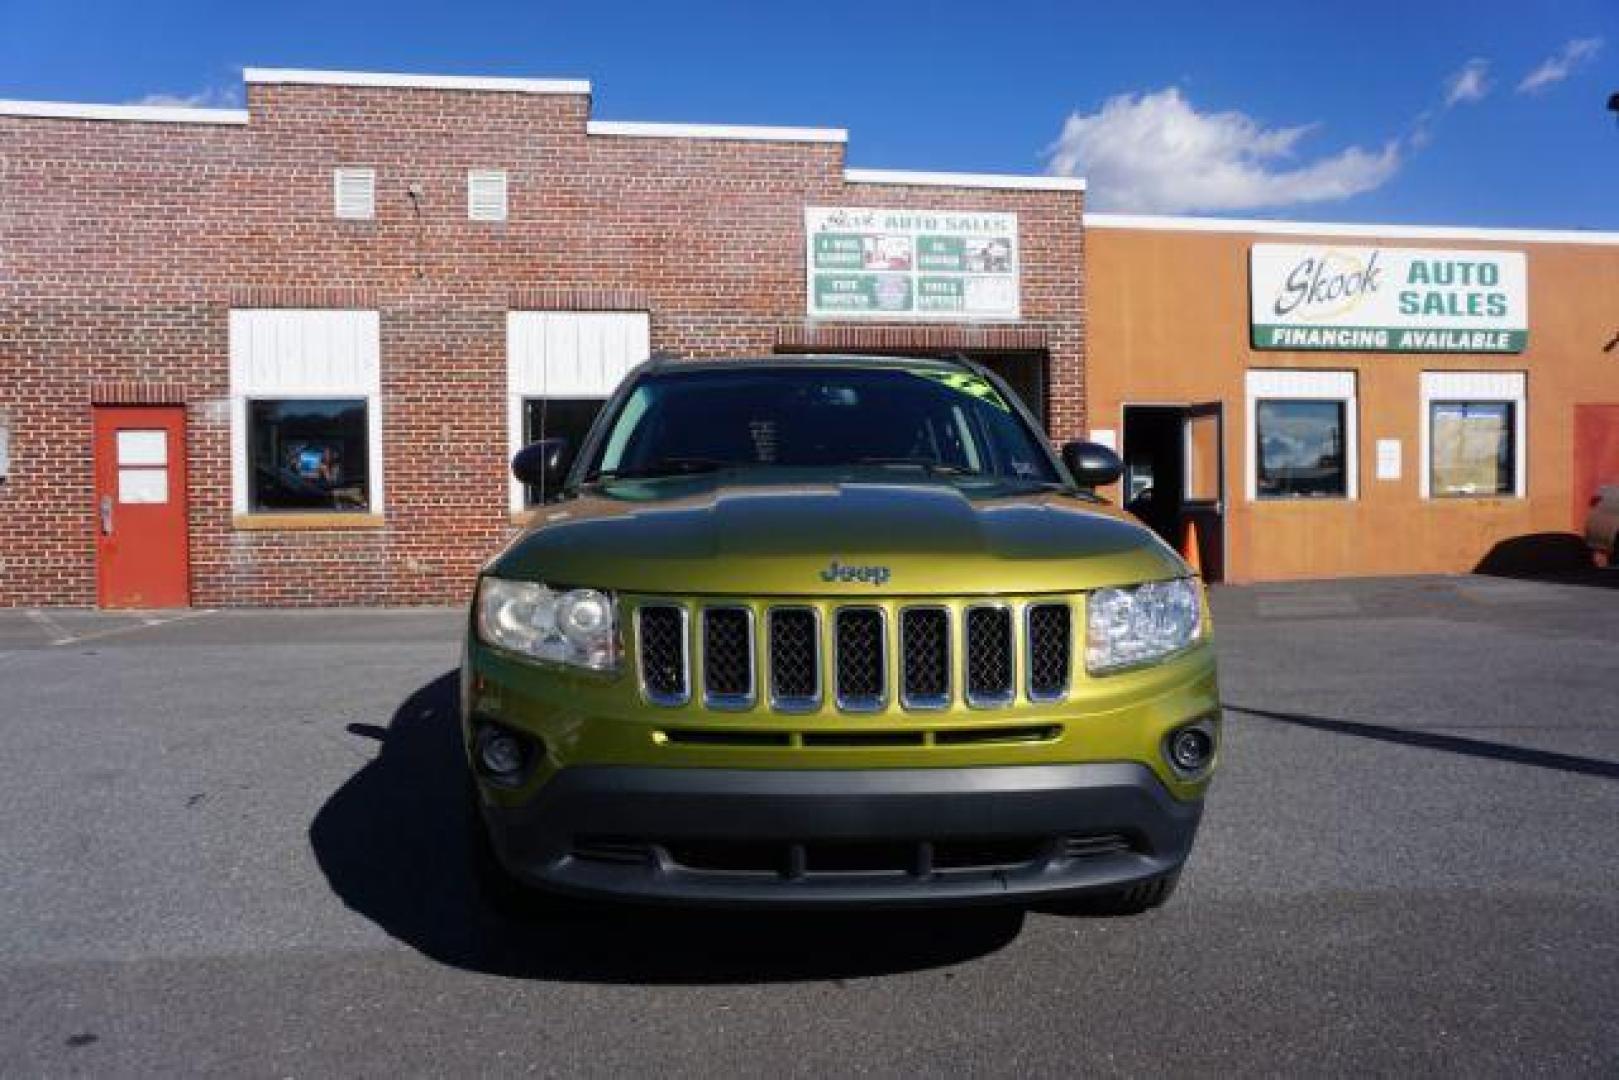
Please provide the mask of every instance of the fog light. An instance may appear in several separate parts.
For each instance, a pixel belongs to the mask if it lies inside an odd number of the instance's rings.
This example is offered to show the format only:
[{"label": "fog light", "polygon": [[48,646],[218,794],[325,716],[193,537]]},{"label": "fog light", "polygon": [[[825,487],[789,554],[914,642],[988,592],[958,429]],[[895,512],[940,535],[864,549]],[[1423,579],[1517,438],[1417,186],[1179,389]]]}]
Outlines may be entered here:
[{"label": "fog light", "polygon": [[1193,776],[1205,770],[1211,761],[1214,750],[1214,739],[1209,731],[1195,726],[1180,729],[1172,734],[1166,742],[1165,755],[1170,765],[1177,773],[1187,776]]},{"label": "fog light", "polygon": [[476,761],[481,771],[492,780],[505,784],[520,783],[532,758],[533,748],[530,742],[518,734],[491,724],[483,724],[478,730],[474,748]]}]

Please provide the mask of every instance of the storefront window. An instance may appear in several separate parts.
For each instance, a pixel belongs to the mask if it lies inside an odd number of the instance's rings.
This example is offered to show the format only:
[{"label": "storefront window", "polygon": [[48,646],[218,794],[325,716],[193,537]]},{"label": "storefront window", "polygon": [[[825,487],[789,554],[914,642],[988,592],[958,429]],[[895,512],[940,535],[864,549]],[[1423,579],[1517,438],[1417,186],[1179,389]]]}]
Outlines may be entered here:
[{"label": "storefront window", "polygon": [[1256,495],[1261,498],[1344,498],[1348,491],[1345,445],[1346,402],[1339,400],[1281,400],[1257,400],[1257,460]]},{"label": "storefront window", "polygon": [[1435,497],[1468,497],[1510,495],[1515,492],[1515,403],[1507,401],[1476,402],[1434,401],[1430,403],[1431,445],[1431,494]]},{"label": "storefront window", "polygon": [[249,504],[252,511],[313,511],[364,512],[371,506],[367,432],[367,407],[365,399],[332,399],[328,400],[256,400],[248,402]]},{"label": "storefront window", "polygon": [[[577,454],[591,425],[606,402],[602,398],[532,398],[524,401],[524,443],[531,443],[546,438],[562,438],[567,440],[569,458]],[[539,501],[539,490],[531,486],[525,486],[525,504],[533,505]]]}]

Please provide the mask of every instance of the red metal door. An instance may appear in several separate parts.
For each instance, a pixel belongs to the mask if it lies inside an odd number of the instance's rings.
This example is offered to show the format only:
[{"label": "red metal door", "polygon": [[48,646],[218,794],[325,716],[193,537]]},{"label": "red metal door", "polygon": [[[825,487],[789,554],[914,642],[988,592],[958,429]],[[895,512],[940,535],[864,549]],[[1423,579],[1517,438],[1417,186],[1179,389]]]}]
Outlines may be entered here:
[{"label": "red metal door", "polygon": [[98,600],[102,607],[147,608],[186,606],[189,602],[184,407],[132,406],[128,407],[97,407],[94,411],[95,478],[95,518],[97,537]]},{"label": "red metal door", "polygon": [[1619,483],[1619,404],[1581,404],[1575,406],[1573,481],[1573,532],[1583,534],[1586,516],[1592,498],[1601,485]]}]

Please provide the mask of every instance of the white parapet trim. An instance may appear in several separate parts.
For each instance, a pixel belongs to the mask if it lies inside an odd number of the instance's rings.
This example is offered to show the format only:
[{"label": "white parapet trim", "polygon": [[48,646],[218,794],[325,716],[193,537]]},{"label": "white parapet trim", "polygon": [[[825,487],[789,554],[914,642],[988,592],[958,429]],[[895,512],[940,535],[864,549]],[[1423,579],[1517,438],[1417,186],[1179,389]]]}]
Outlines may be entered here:
[{"label": "white parapet trim", "polygon": [[1083,177],[964,173],[858,168],[845,169],[845,181],[849,183],[864,183],[921,186],[936,186],[1025,190],[1084,192],[1087,186]]},{"label": "white parapet trim", "polygon": [[704,139],[746,141],[772,141],[822,143],[847,143],[849,134],[845,129],[772,126],[591,120],[587,124],[587,135],[641,138]]},{"label": "white parapet trim", "polygon": [[527,93],[536,94],[591,94],[591,83],[587,80],[522,78],[313,70],[251,67],[244,70],[244,82],[251,84],[281,84]]},{"label": "white parapet trim", "polygon": [[85,120],[194,124],[239,125],[249,123],[247,110],[187,107],[183,106],[127,105],[14,100],[0,100],[0,116]]},{"label": "white parapet trim", "polygon": [[1195,217],[1182,216],[1087,212],[1084,216],[1085,227],[1093,229],[1121,229],[1275,235],[1428,240],[1467,240],[1602,245],[1619,244],[1619,232],[1514,228],[1425,226],[1365,223],[1346,223]]}]

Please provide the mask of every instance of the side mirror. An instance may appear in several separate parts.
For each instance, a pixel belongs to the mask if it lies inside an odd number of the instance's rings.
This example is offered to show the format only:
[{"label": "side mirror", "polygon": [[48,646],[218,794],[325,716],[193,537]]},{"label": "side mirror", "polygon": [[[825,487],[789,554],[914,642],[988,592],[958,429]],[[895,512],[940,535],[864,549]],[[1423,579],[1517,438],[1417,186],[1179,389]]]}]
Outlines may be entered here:
[{"label": "side mirror", "polygon": [[1097,443],[1082,441],[1064,443],[1061,449],[1062,460],[1078,486],[1085,488],[1094,488],[1110,484],[1118,480],[1123,472],[1123,463],[1114,451]]},{"label": "side mirror", "polygon": [[518,481],[539,489],[543,497],[548,497],[562,487],[570,463],[567,458],[568,441],[557,436],[527,445],[512,458],[511,467],[513,474]]}]

